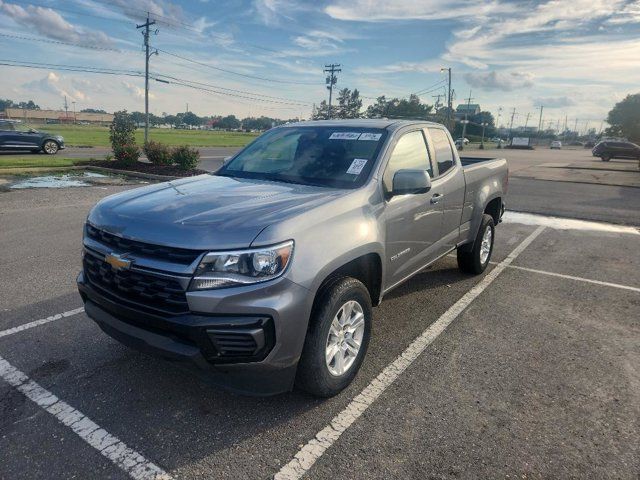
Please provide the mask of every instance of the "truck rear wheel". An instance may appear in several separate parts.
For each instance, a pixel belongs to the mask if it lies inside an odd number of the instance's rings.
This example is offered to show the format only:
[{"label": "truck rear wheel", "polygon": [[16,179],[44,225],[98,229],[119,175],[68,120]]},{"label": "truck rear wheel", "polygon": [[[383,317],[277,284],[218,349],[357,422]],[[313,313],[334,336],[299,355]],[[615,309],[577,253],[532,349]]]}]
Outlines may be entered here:
[{"label": "truck rear wheel", "polygon": [[316,396],[329,397],[336,395],[350,384],[357,373],[366,354],[371,333],[372,306],[368,290],[361,282],[353,278],[348,277],[340,279],[329,285],[321,295],[310,320],[310,324],[301,358],[298,367],[295,386]]},{"label": "truck rear wheel", "polygon": [[482,220],[477,236],[471,249],[462,247],[457,249],[457,258],[459,269],[466,273],[478,274],[483,273],[490,261],[493,249],[495,234],[495,227],[493,217],[484,213]]}]

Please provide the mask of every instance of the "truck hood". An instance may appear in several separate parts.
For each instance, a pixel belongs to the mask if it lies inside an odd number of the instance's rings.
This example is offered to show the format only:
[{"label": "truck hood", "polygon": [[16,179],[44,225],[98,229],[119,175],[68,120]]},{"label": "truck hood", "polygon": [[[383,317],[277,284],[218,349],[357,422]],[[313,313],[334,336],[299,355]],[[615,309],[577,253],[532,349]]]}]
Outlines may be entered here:
[{"label": "truck hood", "polygon": [[132,190],[108,197],[99,202],[90,213],[88,221],[98,228],[132,239],[154,244],[201,250],[213,250],[248,247],[262,230],[272,224],[302,213],[343,195],[346,191],[320,187],[208,175],[200,176],[158,184]]}]

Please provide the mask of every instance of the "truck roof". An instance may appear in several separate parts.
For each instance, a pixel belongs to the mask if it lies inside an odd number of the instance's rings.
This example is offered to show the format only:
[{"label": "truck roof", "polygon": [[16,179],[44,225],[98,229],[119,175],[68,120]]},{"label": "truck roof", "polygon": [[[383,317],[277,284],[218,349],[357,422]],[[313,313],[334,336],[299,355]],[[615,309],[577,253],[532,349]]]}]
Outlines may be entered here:
[{"label": "truck roof", "polygon": [[289,124],[282,126],[311,127],[317,126],[340,127],[378,128],[383,129],[397,129],[407,125],[420,124],[443,127],[438,123],[421,120],[407,120],[380,118],[378,119],[343,119],[306,121]]}]

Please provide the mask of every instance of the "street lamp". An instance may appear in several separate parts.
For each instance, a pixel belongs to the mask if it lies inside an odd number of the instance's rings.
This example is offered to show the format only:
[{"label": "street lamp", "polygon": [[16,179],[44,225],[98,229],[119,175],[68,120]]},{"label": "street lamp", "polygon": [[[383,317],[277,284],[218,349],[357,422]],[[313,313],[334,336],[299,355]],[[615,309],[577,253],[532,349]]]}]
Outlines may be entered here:
[{"label": "street lamp", "polygon": [[464,145],[466,133],[466,127],[468,123],[470,123],[468,119],[464,119],[459,122],[463,125],[462,136],[460,143],[459,150],[463,150],[464,149]]},{"label": "street lamp", "polygon": [[482,129],[482,134],[481,143],[479,148],[482,149],[486,148],[484,147],[485,129],[488,124],[487,122],[483,122],[481,123]]}]

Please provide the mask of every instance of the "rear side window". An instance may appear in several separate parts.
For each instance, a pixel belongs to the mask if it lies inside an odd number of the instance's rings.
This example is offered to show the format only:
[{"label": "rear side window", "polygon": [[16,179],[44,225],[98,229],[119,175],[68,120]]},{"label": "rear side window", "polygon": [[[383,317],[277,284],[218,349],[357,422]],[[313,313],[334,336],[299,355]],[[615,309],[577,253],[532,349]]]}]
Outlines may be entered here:
[{"label": "rear side window", "polygon": [[448,170],[452,168],[454,163],[454,158],[450,142],[448,137],[444,131],[440,129],[434,129],[430,128],[429,133],[432,140],[435,154],[435,159],[438,165],[439,176],[445,174]]},{"label": "rear side window", "polygon": [[392,189],[393,177],[398,170],[405,169],[411,169],[426,170],[432,178],[433,173],[423,133],[419,130],[404,134],[397,142],[392,153],[383,177],[383,185],[389,193]]}]

